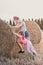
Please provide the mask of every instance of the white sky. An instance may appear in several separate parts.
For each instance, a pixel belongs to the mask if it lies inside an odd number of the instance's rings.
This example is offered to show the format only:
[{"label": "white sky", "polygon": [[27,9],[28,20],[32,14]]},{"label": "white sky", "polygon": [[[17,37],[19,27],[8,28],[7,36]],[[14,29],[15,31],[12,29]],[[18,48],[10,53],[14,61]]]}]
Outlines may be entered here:
[{"label": "white sky", "polygon": [[41,17],[39,18],[43,17],[43,0],[0,0],[0,18],[7,19],[12,17],[15,16],[15,15],[20,17],[21,18],[37,18]]}]

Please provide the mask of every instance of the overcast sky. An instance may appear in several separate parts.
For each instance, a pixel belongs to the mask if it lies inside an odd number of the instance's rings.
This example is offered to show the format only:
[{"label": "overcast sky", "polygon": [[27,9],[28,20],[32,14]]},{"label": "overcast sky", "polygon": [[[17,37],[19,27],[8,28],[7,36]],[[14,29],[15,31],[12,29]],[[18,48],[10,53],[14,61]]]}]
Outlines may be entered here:
[{"label": "overcast sky", "polygon": [[41,17],[39,18],[43,17],[43,0],[0,0],[0,18],[6,19],[5,18],[7,19],[10,18],[14,16],[19,16],[21,18],[37,18]]}]

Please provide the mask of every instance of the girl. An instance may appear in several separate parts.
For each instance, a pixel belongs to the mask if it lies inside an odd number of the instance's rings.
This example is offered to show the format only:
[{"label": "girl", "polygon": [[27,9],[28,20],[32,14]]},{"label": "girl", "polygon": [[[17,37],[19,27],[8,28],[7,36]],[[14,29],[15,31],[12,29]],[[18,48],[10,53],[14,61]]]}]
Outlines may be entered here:
[{"label": "girl", "polygon": [[31,42],[28,38],[29,37],[25,38],[25,37],[23,33],[24,32],[20,32],[20,34],[14,32],[14,33],[18,38],[18,42],[23,44],[26,45],[27,45],[27,51],[33,55],[36,55],[36,51],[35,51],[33,46]]}]

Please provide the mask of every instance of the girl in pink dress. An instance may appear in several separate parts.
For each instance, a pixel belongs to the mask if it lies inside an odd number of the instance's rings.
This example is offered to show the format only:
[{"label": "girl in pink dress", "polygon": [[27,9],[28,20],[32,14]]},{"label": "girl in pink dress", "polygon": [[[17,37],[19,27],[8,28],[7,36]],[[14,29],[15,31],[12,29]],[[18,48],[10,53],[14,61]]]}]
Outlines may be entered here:
[{"label": "girl in pink dress", "polygon": [[27,38],[25,38],[23,32],[20,32],[20,34],[16,33],[14,33],[18,38],[18,42],[23,44],[27,46],[27,51],[33,55],[36,55],[36,51],[35,51],[31,41]]}]

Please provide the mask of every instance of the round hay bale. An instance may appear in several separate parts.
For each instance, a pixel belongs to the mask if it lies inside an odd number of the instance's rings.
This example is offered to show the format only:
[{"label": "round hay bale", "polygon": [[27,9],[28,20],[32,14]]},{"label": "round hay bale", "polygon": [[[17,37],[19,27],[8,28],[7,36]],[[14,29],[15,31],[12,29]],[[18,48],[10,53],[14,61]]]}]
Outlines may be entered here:
[{"label": "round hay bale", "polygon": [[36,43],[35,44],[40,42],[41,38],[41,33],[40,28],[36,22],[32,21],[26,21],[28,22],[25,21],[27,28],[27,29],[30,33],[30,41],[31,39],[32,43]]},{"label": "round hay bale", "polygon": [[8,56],[7,55],[9,56],[14,45],[15,41],[15,36],[13,34],[11,29],[9,25],[0,19],[0,55]]}]

